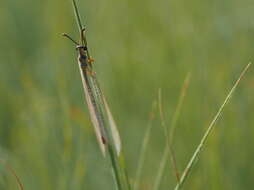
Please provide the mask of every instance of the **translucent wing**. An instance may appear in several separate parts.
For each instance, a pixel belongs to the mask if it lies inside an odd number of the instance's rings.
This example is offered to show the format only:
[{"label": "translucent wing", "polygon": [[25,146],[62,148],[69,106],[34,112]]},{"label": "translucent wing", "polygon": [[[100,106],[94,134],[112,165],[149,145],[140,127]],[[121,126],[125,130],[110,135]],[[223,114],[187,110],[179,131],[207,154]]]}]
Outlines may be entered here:
[{"label": "translucent wing", "polygon": [[110,125],[113,138],[117,152],[118,155],[120,155],[121,147],[121,142],[119,133],[115,122],[110,110],[107,102],[104,95],[102,94],[104,102],[105,107],[109,121]]},{"label": "translucent wing", "polygon": [[81,68],[83,67],[80,64],[80,69],[83,86],[85,92],[85,96],[89,111],[91,119],[92,122],[95,130],[96,136],[100,146],[102,152],[105,157],[105,147],[106,139],[105,132],[103,128],[104,124],[103,123],[103,118],[100,112],[96,102],[90,82],[90,81],[87,75],[85,68]]},{"label": "translucent wing", "polygon": [[105,97],[100,87],[96,77],[94,73],[92,76],[93,84],[94,87],[96,92],[97,97],[99,98],[104,107],[106,114],[107,120],[108,118],[108,123],[110,128],[110,132],[111,132],[115,147],[118,155],[120,155],[121,147],[121,142],[120,137],[116,124],[114,120],[111,112]]}]

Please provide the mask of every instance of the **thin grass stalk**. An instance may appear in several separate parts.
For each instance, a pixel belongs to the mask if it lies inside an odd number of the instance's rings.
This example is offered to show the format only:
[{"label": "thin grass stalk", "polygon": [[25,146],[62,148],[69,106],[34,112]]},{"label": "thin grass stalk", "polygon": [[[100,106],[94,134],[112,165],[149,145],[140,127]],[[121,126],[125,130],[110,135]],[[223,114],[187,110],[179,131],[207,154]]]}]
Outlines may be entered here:
[{"label": "thin grass stalk", "polygon": [[133,190],[138,190],[139,186],[140,186],[140,182],[141,174],[145,160],[145,154],[147,150],[149,139],[150,141],[150,136],[151,130],[153,125],[152,124],[153,119],[154,121],[155,110],[157,106],[157,102],[155,100],[152,105],[152,108],[150,114],[149,112],[149,117],[147,126],[144,137],[142,142],[141,149],[138,162],[137,163],[137,168],[135,177],[135,181],[133,186]]},{"label": "thin grass stalk", "polygon": [[15,171],[11,166],[11,164],[10,166],[7,162],[6,164],[3,160],[0,160],[0,161],[4,166],[5,164],[6,169],[10,172],[12,176],[14,176],[19,188],[19,190],[24,190],[24,187],[19,177]]},{"label": "thin grass stalk", "polygon": [[[170,130],[169,134],[170,136],[169,138],[171,146],[172,146],[174,134],[175,128],[176,130],[176,125],[179,118],[184,100],[186,96],[187,90],[189,86],[191,74],[189,72],[185,78],[180,94],[177,105],[170,124]],[[163,152],[162,158],[160,162],[159,168],[156,176],[154,185],[153,190],[155,190],[159,189],[159,188],[161,181],[166,165],[167,159],[169,154],[169,150],[166,145],[165,148]]]},{"label": "thin grass stalk", "polygon": [[117,183],[118,188],[121,190],[130,189],[128,179],[127,173],[124,166],[121,163],[119,156],[120,154],[120,145],[118,145],[118,143],[120,144],[120,140],[115,140],[114,135],[118,134],[116,135],[119,137],[114,121],[106,100],[101,89],[97,80],[95,77],[91,77],[93,78],[92,83],[96,93],[96,96],[99,108],[100,109],[102,114],[102,118],[104,121],[106,135],[108,138],[108,147],[107,149],[109,154],[109,158],[111,162],[113,170],[114,175]]},{"label": "thin grass stalk", "polygon": [[[187,92],[188,86],[189,88],[190,78],[191,74],[189,72],[185,78],[183,85],[181,89],[180,95],[178,101],[173,117],[171,121],[169,136],[170,134],[169,141],[172,146],[174,134],[176,127],[177,122],[179,118],[184,100]],[[163,174],[166,166],[167,160],[169,154],[169,150],[166,146],[163,152],[159,167],[156,177],[155,176],[154,190],[158,190],[160,185]]]},{"label": "thin grass stalk", "polygon": [[161,182],[164,172],[167,161],[168,160],[169,150],[167,147],[168,146],[166,146],[163,152],[162,158],[159,163],[160,163],[159,166],[158,172],[157,173],[155,177],[155,180],[152,190],[158,190],[160,186]]},{"label": "thin grass stalk", "polygon": [[224,101],[220,107],[218,111],[213,119],[210,124],[202,138],[195,151],[187,165],[180,179],[180,181],[176,186],[174,190],[179,190],[183,185],[187,178],[190,174],[194,165],[195,161],[198,161],[198,159],[202,149],[203,149],[206,144],[208,138],[215,126],[218,120],[222,114],[226,105],[229,101],[231,99],[232,95],[237,87],[239,83],[243,77],[245,75],[251,64],[250,62],[244,69],[235,83],[229,92]]},{"label": "thin grass stalk", "polygon": [[171,122],[170,126],[170,130],[169,134],[170,136],[170,140],[171,144],[173,144],[173,140],[175,133],[176,128],[177,126],[177,122],[179,118],[181,111],[184,100],[186,96],[187,91],[189,86],[191,77],[191,73],[189,72],[185,78],[183,85],[181,89],[180,96],[178,100],[178,102],[173,116]]},{"label": "thin grass stalk", "polygon": [[169,153],[170,160],[173,167],[175,176],[178,182],[180,179],[180,178],[176,162],[176,160],[173,148],[171,144],[171,141],[170,140],[168,128],[165,123],[164,114],[162,106],[162,96],[161,89],[159,89],[159,94],[157,95],[159,95],[158,99],[159,103],[159,112],[161,120],[161,124],[164,128],[165,129],[166,143],[166,148],[168,149]]},{"label": "thin grass stalk", "polygon": [[[162,127],[164,128],[164,132],[166,139],[166,144],[165,149],[167,149],[168,150],[163,152],[163,157],[164,157],[168,157],[166,156],[169,155],[171,163],[173,167],[174,173],[177,180],[180,180],[179,175],[178,169],[177,168],[176,161],[173,149],[171,145],[170,139],[169,138],[169,134],[168,127],[167,127],[165,122],[163,109],[162,106],[162,98],[161,89],[159,89],[158,96],[158,101],[159,113]],[[157,190],[159,187],[163,171],[162,167],[160,165],[158,174],[155,181],[154,188],[152,189]],[[165,158],[164,161],[166,164],[166,160],[168,159]]]},{"label": "thin grass stalk", "polygon": [[74,10],[75,17],[78,25],[79,30],[80,34],[82,31],[82,27],[83,27],[80,16],[77,5],[75,0],[72,0],[72,2]]}]

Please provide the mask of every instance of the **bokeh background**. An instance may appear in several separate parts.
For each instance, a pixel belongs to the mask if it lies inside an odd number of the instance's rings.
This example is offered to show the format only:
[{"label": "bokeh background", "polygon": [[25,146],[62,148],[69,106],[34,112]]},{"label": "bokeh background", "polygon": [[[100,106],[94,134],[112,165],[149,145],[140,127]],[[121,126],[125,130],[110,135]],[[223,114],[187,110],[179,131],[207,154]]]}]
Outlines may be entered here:
[{"label": "bokeh background", "polygon": [[[133,0],[79,0],[78,2],[83,21],[87,26],[87,36],[91,53],[96,61],[94,65],[101,85],[105,93],[120,131],[127,168],[131,182],[134,182],[142,143],[147,126],[152,105],[158,98],[158,89],[162,88],[162,99],[166,123],[169,127],[178,101],[183,83],[187,75],[191,73],[190,82],[176,128],[173,145],[179,170],[182,171],[200,140],[205,130],[245,65],[253,60],[254,40],[254,1],[250,0],[191,0],[156,0],[137,1]],[[4,163],[8,162],[15,170],[27,190],[49,190],[114,189],[110,166],[103,159],[99,149],[84,101],[83,91],[76,59],[76,53],[74,45],[60,35],[64,31],[78,39],[78,32],[70,0],[21,0],[1,0],[0,6],[0,158]],[[253,148],[254,140],[254,101],[253,94],[254,70],[250,68],[209,139],[208,143],[183,189],[204,189],[208,190],[227,189],[235,190],[252,188],[254,184]],[[165,135],[158,116],[158,108],[153,113],[155,117],[142,171],[139,190],[152,190],[165,145]],[[0,190],[18,189],[15,179],[1,163],[0,170]],[[168,161],[159,189],[172,189],[176,182],[171,165]]]}]

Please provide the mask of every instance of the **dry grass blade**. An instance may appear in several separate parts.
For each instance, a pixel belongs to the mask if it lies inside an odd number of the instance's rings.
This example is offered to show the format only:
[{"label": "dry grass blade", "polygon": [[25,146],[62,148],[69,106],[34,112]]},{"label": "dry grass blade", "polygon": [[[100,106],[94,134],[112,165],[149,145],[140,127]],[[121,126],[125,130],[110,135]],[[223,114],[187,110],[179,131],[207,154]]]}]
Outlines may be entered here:
[{"label": "dry grass blade", "polygon": [[135,180],[133,188],[134,190],[138,190],[140,183],[141,172],[144,164],[145,159],[145,155],[148,145],[148,143],[150,139],[150,135],[152,127],[152,121],[154,120],[155,110],[157,106],[157,102],[155,100],[152,105],[152,108],[150,113],[149,114],[149,118],[148,123],[143,140],[141,147],[141,151],[139,156],[139,160],[138,160]]},{"label": "dry grass blade", "polygon": [[20,190],[24,190],[24,188],[23,184],[22,184],[20,179],[13,168],[8,164],[6,163],[2,160],[0,160],[0,161],[4,166],[5,164],[6,169],[15,177],[17,183]]},{"label": "dry grass blade", "polygon": [[244,75],[249,68],[251,64],[250,62],[244,69],[228,94],[223,103],[216,114],[209,126],[201,140],[194,153],[186,167],[181,177],[180,182],[176,185],[175,190],[179,190],[182,186],[189,175],[193,166],[195,161],[197,160],[199,155],[207,140],[209,136],[209,135],[214,128],[214,127],[221,115],[226,105],[229,101],[236,88]]},{"label": "dry grass blade", "polygon": [[172,123],[171,121],[169,136],[170,134],[170,141],[172,145],[173,141],[173,140],[176,128],[177,125],[176,125],[179,118],[179,117],[184,100],[187,92],[187,90],[189,86],[191,77],[191,73],[189,72],[186,77],[183,84],[180,95],[177,105],[176,109],[172,118]]},{"label": "dry grass blade", "polygon": [[[177,167],[175,156],[171,144],[169,137],[169,133],[168,128],[165,123],[164,115],[162,105],[162,98],[161,89],[159,89],[158,96],[159,115],[160,115],[161,124],[165,131],[164,131],[166,139],[166,145],[165,147],[166,151],[164,151],[163,155],[164,159],[165,157],[164,162],[166,162],[167,155],[169,154],[170,160],[174,170],[174,173],[178,182],[180,180],[179,173]],[[156,190],[160,188],[159,187],[161,179],[163,173],[163,169],[160,163],[159,171],[157,176],[155,180],[154,188],[152,189]]]},{"label": "dry grass blade", "polygon": [[[170,133],[169,131],[170,138],[169,136],[170,143],[172,146],[174,134],[176,127],[177,122],[179,118],[182,106],[189,86],[191,75],[191,73],[188,73],[187,76],[186,76],[182,87],[177,105],[171,121],[170,128]],[[154,189],[158,189],[164,172],[166,165],[167,159],[169,154],[169,150],[166,145],[160,163],[158,171],[155,182]],[[178,178],[177,178],[179,181],[179,174],[177,174]]]}]

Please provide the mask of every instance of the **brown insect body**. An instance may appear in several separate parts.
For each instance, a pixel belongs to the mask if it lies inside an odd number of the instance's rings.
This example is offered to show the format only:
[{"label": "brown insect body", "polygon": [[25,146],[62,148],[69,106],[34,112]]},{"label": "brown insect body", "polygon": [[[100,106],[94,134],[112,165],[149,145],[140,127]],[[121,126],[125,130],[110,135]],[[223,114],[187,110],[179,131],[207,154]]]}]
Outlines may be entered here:
[{"label": "brown insect body", "polygon": [[[91,62],[88,57],[87,47],[85,46],[79,45],[75,48],[78,50],[78,61],[80,69],[83,85],[85,93],[86,99],[90,113],[90,114],[92,121],[97,128],[95,128],[96,134],[98,141],[104,145],[106,144],[107,140],[104,129],[103,130],[104,123],[102,113],[99,106],[96,101],[96,97],[98,97],[98,93],[95,91],[98,89],[94,89],[91,84],[93,81],[90,79],[93,78],[95,74],[92,70],[92,66]],[[103,148],[101,144],[101,148],[104,149],[104,146]]]},{"label": "brown insect body", "polygon": [[[94,60],[90,57],[89,52],[87,46],[87,42],[84,33],[85,29],[81,30],[80,38],[81,44],[71,38],[68,34],[62,34],[76,44],[76,49],[78,52],[78,62],[82,80],[86,102],[89,110],[90,115],[100,147],[105,156],[105,152],[106,146],[109,142],[109,138],[111,139],[112,143],[114,143],[118,155],[120,154],[121,144],[119,134],[115,123],[112,115],[110,111],[106,100],[101,90],[98,82],[96,77],[96,73],[93,71],[92,64]],[[106,126],[108,126],[110,130],[106,131]],[[108,137],[111,132],[112,137]]]}]

